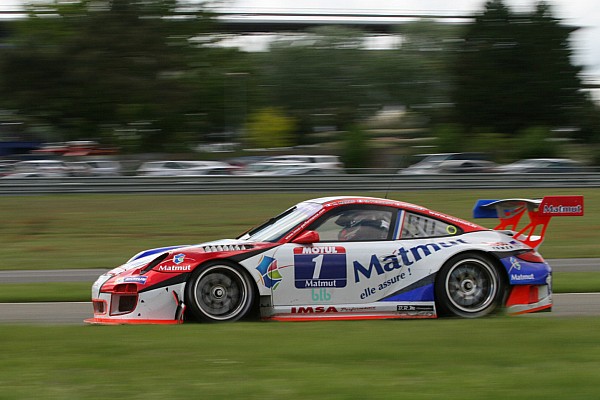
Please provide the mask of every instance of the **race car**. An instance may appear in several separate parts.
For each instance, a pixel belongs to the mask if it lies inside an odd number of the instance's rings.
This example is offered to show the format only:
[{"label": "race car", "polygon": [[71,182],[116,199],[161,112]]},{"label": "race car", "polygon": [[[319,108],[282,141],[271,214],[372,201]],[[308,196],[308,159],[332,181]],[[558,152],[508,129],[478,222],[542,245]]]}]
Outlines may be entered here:
[{"label": "race car", "polygon": [[489,229],[468,221],[405,202],[369,197],[340,196],[313,199],[302,202],[238,237],[194,245],[164,247],[142,251],[120,266],[100,276],[92,288],[93,317],[85,321],[94,324],[177,324],[192,320],[214,322],[233,321],[252,316],[281,321],[335,320],[456,317],[475,318],[503,310],[510,314],[550,311],[552,305],[552,276],[550,267],[537,251],[543,240],[550,219],[555,216],[581,216],[584,212],[583,196],[549,196],[537,200],[525,199],[479,200],[474,209],[474,217],[500,218],[497,228]]}]

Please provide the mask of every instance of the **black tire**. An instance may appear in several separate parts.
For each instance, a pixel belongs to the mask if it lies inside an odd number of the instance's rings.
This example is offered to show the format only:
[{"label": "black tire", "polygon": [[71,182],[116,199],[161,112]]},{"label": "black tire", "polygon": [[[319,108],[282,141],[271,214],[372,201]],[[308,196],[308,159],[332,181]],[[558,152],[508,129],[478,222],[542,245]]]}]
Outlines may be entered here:
[{"label": "black tire", "polygon": [[456,256],[447,261],[437,274],[435,285],[436,302],[439,315],[454,316],[466,318],[474,318],[481,317],[491,314],[499,308],[504,297],[505,287],[504,280],[494,262],[483,255],[472,253],[464,253]]},{"label": "black tire", "polygon": [[255,293],[254,284],[242,268],[234,264],[223,261],[219,261],[202,266],[195,270],[186,286],[185,294],[186,298],[186,304],[195,320],[211,322],[229,322],[239,320],[248,314],[254,302]]}]

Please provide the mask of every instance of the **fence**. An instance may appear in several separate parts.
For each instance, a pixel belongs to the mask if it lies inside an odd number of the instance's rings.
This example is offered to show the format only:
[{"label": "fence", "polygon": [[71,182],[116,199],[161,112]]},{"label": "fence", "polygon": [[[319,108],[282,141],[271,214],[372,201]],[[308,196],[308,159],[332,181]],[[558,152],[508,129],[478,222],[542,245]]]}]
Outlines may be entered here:
[{"label": "fence", "polygon": [[415,190],[454,189],[506,189],[538,187],[543,188],[587,188],[600,187],[600,173],[574,173],[572,174],[451,174],[435,175],[351,174],[306,176],[213,176],[179,177],[113,177],[109,178],[91,177],[0,179],[0,195],[23,195],[85,193],[160,193],[164,194],[241,193],[312,192],[377,192]]}]

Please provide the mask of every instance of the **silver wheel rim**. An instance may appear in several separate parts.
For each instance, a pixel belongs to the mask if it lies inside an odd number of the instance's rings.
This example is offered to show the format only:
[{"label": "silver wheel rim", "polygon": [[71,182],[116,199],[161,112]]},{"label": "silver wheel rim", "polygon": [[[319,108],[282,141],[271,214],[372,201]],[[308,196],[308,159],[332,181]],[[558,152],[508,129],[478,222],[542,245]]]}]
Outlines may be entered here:
[{"label": "silver wheel rim", "polygon": [[466,259],[460,261],[452,266],[449,270],[446,276],[445,287],[446,293],[451,303],[459,310],[466,313],[477,313],[485,309],[493,303],[498,289],[497,275],[493,267],[481,260],[477,259]]},{"label": "silver wheel rim", "polygon": [[238,271],[228,266],[215,266],[207,269],[198,277],[193,288],[194,298],[199,310],[208,317],[215,320],[226,320],[234,318],[244,310],[249,292],[246,280]]}]

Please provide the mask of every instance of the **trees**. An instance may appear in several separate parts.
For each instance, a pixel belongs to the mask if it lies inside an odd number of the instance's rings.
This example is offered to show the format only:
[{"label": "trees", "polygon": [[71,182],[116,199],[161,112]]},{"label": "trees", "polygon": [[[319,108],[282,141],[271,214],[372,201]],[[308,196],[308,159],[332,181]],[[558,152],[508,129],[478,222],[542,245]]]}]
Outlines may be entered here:
[{"label": "trees", "polygon": [[267,102],[281,106],[299,122],[299,128],[309,132],[314,123],[315,115],[329,115],[328,124],[343,127],[347,126],[360,117],[358,111],[361,104],[367,103],[369,77],[364,72],[363,36],[361,32],[350,29],[325,27],[312,30],[303,36],[284,37],[272,44],[268,54],[263,55],[259,68],[262,84],[268,89],[265,93]]},{"label": "trees", "polygon": [[247,134],[246,139],[249,144],[259,148],[284,147],[294,145],[292,135],[294,128],[294,120],[286,115],[278,109],[274,108],[266,108],[258,111],[249,118],[246,129]]},{"label": "trees", "polygon": [[457,79],[454,97],[459,122],[470,128],[487,127],[499,132],[514,133],[531,126],[562,126],[574,124],[574,112],[584,106],[579,77],[580,68],[571,63],[572,52],[568,40],[573,28],[561,25],[559,20],[553,17],[550,7],[544,2],[539,2],[533,12],[524,14],[514,14],[504,4],[502,0],[491,0],[486,3],[484,11],[466,28],[463,45],[458,56],[454,73]]},{"label": "trees", "polygon": [[[211,108],[206,99],[213,99],[211,91],[215,87],[189,78],[203,67],[190,68],[201,56],[202,50],[209,52],[213,49],[198,49],[190,39],[202,33],[210,22],[210,16],[199,12],[184,18],[167,18],[176,13],[177,2],[173,0],[150,0],[142,2],[130,0],[96,1],[85,1],[31,6],[29,19],[14,22],[10,45],[4,48],[0,68],[0,77],[3,106],[16,109],[31,122],[47,125],[58,131],[63,139],[90,138],[101,137],[106,142],[115,143],[126,137],[138,149],[157,149],[189,130],[189,115],[198,115]],[[36,13],[41,6],[53,8],[55,14],[41,16]],[[222,84],[218,90],[222,101]]]},{"label": "trees", "polygon": [[[591,103],[584,101],[578,76],[580,68],[572,65],[568,38],[573,29],[560,24],[544,1],[539,3],[534,11],[524,14],[513,14],[501,0],[490,0],[472,23],[465,26],[422,21],[397,26],[395,48],[374,51],[365,48],[366,31],[330,26],[278,37],[267,52],[251,53],[214,45],[220,36],[218,22],[200,8],[180,15],[177,0],[81,0],[70,2],[32,5],[29,18],[0,25],[0,107],[17,112],[25,119],[51,133],[46,140],[99,139],[108,144],[126,144],[133,150],[169,150],[206,138],[213,133],[238,133],[265,110],[276,109],[278,115],[293,118],[295,133],[284,141],[294,145],[319,140],[307,134],[323,127],[349,130],[388,105],[415,113],[435,131],[445,132],[445,127],[462,126],[472,139],[477,132],[513,135],[531,126],[556,127],[581,127],[578,136],[590,141],[598,138],[598,121]],[[38,7],[53,9],[53,15],[38,15]],[[446,147],[458,144],[449,137]],[[455,127],[451,136],[460,134]]]}]

